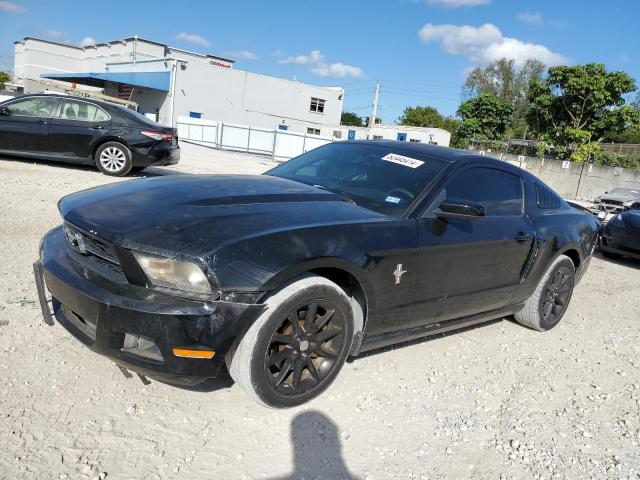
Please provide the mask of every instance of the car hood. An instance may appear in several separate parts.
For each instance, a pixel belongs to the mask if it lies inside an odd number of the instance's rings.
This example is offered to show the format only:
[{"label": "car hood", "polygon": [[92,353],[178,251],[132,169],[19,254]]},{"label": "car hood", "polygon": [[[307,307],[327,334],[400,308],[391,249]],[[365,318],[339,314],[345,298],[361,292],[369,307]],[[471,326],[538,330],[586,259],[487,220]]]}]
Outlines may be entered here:
[{"label": "car hood", "polygon": [[64,220],[97,236],[126,248],[172,256],[176,254],[204,258],[223,246],[252,237],[303,227],[375,220],[389,218],[346,201],[341,197],[325,190],[289,180],[265,175],[172,175],[158,178],[134,180],[90,189],[66,196],[58,204]]},{"label": "car hood", "polygon": [[631,195],[615,194],[604,194],[599,196],[602,202],[612,201],[623,202],[629,201],[632,200],[637,200],[637,198]]}]

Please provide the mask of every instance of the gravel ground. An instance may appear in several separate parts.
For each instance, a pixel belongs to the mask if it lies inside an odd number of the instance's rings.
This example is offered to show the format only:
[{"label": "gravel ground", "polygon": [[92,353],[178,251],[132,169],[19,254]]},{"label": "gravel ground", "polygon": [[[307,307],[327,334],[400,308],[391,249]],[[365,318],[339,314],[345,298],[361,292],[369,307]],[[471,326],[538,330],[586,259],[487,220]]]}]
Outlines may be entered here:
[{"label": "gravel ground", "polygon": [[[467,478],[471,479],[640,478],[640,304],[638,296],[640,261],[610,262],[597,256],[575,293],[570,308],[560,325],[549,333],[533,332],[506,319],[465,331],[370,353],[346,365],[332,387],[309,405],[285,411],[268,410],[253,403],[226,377],[189,390],[154,382],[145,387],[137,378],[127,380],[111,362],[88,351],[58,326],[48,327],[41,320],[31,269],[41,235],[60,222],[55,203],[61,196],[88,187],[116,181],[91,169],[0,158],[0,379],[0,479],[163,479],[168,478],[249,479],[321,478],[400,479]],[[183,144],[183,160],[178,166],[152,169],[139,174],[262,172],[272,165],[268,159],[224,152]]]}]

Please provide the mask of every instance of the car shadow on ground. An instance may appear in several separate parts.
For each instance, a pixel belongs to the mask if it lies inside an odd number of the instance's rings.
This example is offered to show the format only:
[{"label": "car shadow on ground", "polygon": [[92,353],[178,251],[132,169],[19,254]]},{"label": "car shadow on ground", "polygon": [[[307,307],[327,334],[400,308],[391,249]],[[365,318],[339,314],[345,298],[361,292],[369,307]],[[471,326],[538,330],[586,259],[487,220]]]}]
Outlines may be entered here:
[{"label": "car shadow on ground", "polygon": [[290,436],[293,450],[294,467],[292,473],[282,476],[272,477],[268,480],[298,480],[314,478],[347,479],[360,480],[358,476],[352,474],[344,462],[338,427],[330,418],[318,411],[308,411],[299,414],[292,420]]},{"label": "car shadow on ground", "polygon": [[626,267],[635,269],[640,270],[640,259],[629,257],[623,257],[619,259],[609,258],[605,257],[601,251],[599,250],[594,252],[594,257],[595,257],[606,262]]},{"label": "car shadow on ground", "polygon": [[[85,164],[67,163],[56,161],[52,161],[41,159],[35,159],[20,157],[0,156],[0,160],[10,161],[43,166],[49,166],[58,168],[63,172],[66,170],[73,170],[91,172],[97,175],[104,175],[93,165]],[[133,178],[139,178],[163,176],[174,175],[189,175],[188,173],[159,167],[150,166],[146,168],[140,169],[136,168],[123,177],[111,177],[124,179]]]}]

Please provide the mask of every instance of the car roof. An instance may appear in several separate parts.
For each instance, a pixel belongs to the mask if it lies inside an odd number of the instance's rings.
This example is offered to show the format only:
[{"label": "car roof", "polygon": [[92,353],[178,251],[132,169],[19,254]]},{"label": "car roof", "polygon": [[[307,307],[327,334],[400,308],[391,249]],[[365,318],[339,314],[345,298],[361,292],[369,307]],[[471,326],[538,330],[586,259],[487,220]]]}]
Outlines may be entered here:
[{"label": "car roof", "polygon": [[355,140],[344,142],[333,142],[336,143],[350,144],[373,145],[382,146],[388,148],[401,150],[406,153],[414,152],[419,155],[427,155],[449,163],[468,163],[481,161],[489,165],[500,166],[508,168],[512,167],[520,172],[522,170],[508,163],[489,156],[482,155],[466,150],[459,149],[423,143],[392,140]]}]

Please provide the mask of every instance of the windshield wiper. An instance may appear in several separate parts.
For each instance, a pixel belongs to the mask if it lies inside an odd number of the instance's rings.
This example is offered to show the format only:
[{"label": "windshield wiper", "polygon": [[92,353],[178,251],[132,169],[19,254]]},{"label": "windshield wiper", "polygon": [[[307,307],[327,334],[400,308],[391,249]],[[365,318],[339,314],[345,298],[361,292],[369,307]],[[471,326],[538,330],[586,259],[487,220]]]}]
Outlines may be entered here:
[{"label": "windshield wiper", "polygon": [[318,184],[313,184],[314,187],[322,189],[330,192],[337,196],[342,200],[349,203],[356,204],[356,202],[347,194],[339,190],[332,189]]}]

